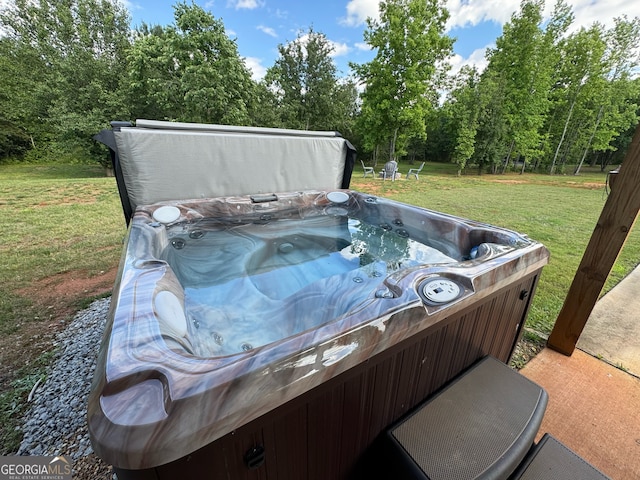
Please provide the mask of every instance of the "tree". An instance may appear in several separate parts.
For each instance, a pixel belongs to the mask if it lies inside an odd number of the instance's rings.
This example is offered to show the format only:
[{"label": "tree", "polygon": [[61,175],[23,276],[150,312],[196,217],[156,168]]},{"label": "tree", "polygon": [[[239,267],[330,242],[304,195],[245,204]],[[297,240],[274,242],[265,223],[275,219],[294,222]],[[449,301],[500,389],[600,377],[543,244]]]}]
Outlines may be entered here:
[{"label": "tree", "polygon": [[512,159],[522,159],[522,171],[529,165],[550,167],[551,174],[570,160],[577,165],[574,172],[578,173],[583,162],[603,151],[601,162],[604,166],[614,158],[612,151],[628,144],[629,128],[637,123],[640,103],[640,82],[632,80],[640,64],[637,46],[640,42],[640,19],[617,18],[613,27],[608,31],[598,23],[567,36],[567,31],[573,21],[573,11],[563,0],[558,0],[549,22],[542,22],[542,0],[523,0],[520,9],[505,26],[495,48],[487,53],[488,66],[478,79],[459,77],[447,100],[439,110],[433,133],[436,138],[428,142],[428,148],[438,157],[456,162],[461,169],[470,164],[478,165],[479,171],[504,171]]},{"label": "tree", "polygon": [[51,155],[82,157],[97,155],[97,147],[90,137],[115,117],[126,111],[126,101],[122,94],[121,85],[125,70],[124,57],[128,47],[129,21],[128,13],[120,4],[106,0],[69,0],[65,1],[41,0],[34,2],[27,0],[17,0],[0,11],[0,20],[11,45],[9,57],[15,71],[29,71],[27,76],[14,82],[29,93],[10,99],[12,118],[31,138],[35,145],[40,146],[41,141],[46,142],[52,151]]},{"label": "tree", "polygon": [[489,62],[487,70],[493,71],[496,76],[503,79],[504,111],[508,142],[507,154],[503,166],[503,172],[515,152],[523,159],[523,169],[527,159],[539,156],[542,143],[541,131],[549,106],[549,92],[551,88],[553,68],[556,62],[554,45],[570,24],[566,7],[561,1],[557,6],[546,32],[541,31],[543,0],[523,0],[519,11],[513,14],[510,21],[504,26],[502,35],[496,40],[496,48],[488,54]]},{"label": "tree", "polygon": [[448,110],[448,116],[451,120],[450,125],[451,129],[449,133],[452,142],[451,161],[458,165],[458,175],[460,175],[475,151],[475,138],[477,133],[479,112],[478,87],[479,75],[475,68],[463,67],[455,79],[455,84],[442,110]]},{"label": "tree", "polygon": [[638,94],[637,82],[631,81],[632,72],[638,67],[638,58],[635,49],[640,39],[640,19],[630,21],[624,17],[616,19],[613,27],[609,31],[597,22],[588,29],[583,29],[569,36],[562,44],[562,59],[557,70],[558,74],[552,93],[554,100],[554,109],[549,119],[550,138],[554,141],[554,152],[549,173],[553,173],[557,167],[563,168],[567,161],[575,162],[574,174],[578,174],[583,164],[591,152],[603,152],[617,148],[616,137],[637,123]]},{"label": "tree", "polygon": [[32,114],[36,106],[30,101],[34,96],[28,95],[31,78],[27,66],[35,59],[28,56],[29,52],[21,50],[17,42],[9,38],[0,38],[0,83],[2,87],[0,91],[0,157],[9,157],[22,154],[32,145],[30,140],[36,126],[36,120]]},{"label": "tree", "polygon": [[626,16],[614,19],[614,25],[607,33],[607,51],[605,55],[605,61],[608,72],[606,85],[600,98],[596,100],[598,112],[588,141],[584,148],[583,154],[573,173],[578,174],[589,150],[603,151],[615,148],[610,144],[619,134],[638,122],[637,110],[638,106],[638,98],[637,83],[631,81],[631,75],[640,65],[640,58],[636,47],[640,41],[640,19],[636,17],[632,20],[628,20]]},{"label": "tree", "polygon": [[249,109],[255,98],[255,86],[248,69],[239,55],[235,41],[229,39],[225,32],[224,24],[196,4],[188,5],[184,2],[174,5],[174,24],[166,27],[144,25],[138,30],[128,57],[129,96],[134,115],[138,116],[174,120],[229,124],[250,124]]},{"label": "tree", "polygon": [[334,93],[334,103],[335,117],[334,128],[344,136],[349,139],[353,139],[358,136],[355,130],[356,120],[359,113],[358,102],[359,95],[356,82],[351,78],[338,79]]},{"label": "tree", "polygon": [[270,90],[264,81],[256,83],[255,95],[249,105],[249,113],[253,126],[258,126],[276,128],[283,128],[284,126],[280,117],[278,109],[279,109],[278,100],[274,92]]},{"label": "tree", "polygon": [[550,174],[554,173],[565,140],[570,130],[578,126],[576,120],[580,123],[584,122],[584,101],[593,95],[595,91],[602,88],[602,82],[604,70],[602,59],[606,46],[602,33],[602,27],[597,24],[588,29],[582,28],[564,40],[561,46],[562,57],[557,70],[558,74],[551,94],[554,99],[554,109],[549,119],[551,121],[556,120],[556,131],[551,131],[555,144],[555,152],[551,163]]},{"label": "tree", "polygon": [[478,109],[478,126],[476,130],[474,151],[471,161],[479,167],[477,172],[481,173],[488,168],[492,173],[497,173],[497,168],[506,156],[507,152],[505,141],[507,134],[507,124],[504,99],[505,79],[499,73],[487,68],[483,73],[477,87]]},{"label": "tree", "polygon": [[337,75],[337,69],[331,56],[334,48],[323,33],[316,32],[311,28],[305,33],[299,33],[295,40],[278,46],[279,55],[273,67],[269,68],[265,77],[266,86],[276,95],[282,124],[286,127],[308,130],[350,130],[356,103],[354,82],[348,80],[340,81]]},{"label": "tree", "polygon": [[389,158],[393,159],[406,153],[406,146],[411,138],[426,138],[425,118],[437,103],[439,83],[446,68],[445,61],[451,55],[453,40],[444,34],[448,12],[440,0],[387,0],[380,3],[380,21],[368,19],[364,39],[376,52],[375,58],[370,62],[360,65],[351,65],[360,81],[366,86],[362,96],[361,123],[365,144],[368,149],[373,149],[386,142],[389,146]]},{"label": "tree", "polygon": [[437,162],[450,162],[452,158],[454,147],[455,128],[452,109],[449,102],[445,102],[441,107],[434,111],[426,118],[426,130],[427,134],[424,143],[424,153],[425,157]]}]

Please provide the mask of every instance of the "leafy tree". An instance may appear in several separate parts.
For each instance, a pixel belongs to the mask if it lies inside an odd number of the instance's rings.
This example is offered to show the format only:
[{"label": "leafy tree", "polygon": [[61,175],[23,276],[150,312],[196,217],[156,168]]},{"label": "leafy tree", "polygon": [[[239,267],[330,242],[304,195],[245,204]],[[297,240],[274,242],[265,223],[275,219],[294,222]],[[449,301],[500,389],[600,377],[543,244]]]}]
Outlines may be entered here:
[{"label": "leafy tree", "polygon": [[452,161],[458,165],[458,174],[459,176],[469,160],[473,156],[475,149],[475,139],[478,127],[479,108],[477,84],[479,79],[478,72],[473,68],[466,67],[461,70],[458,76],[458,86],[451,92],[450,99],[450,103],[452,107],[452,115],[455,129],[453,134],[454,144],[452,155]]},{"label": "leafy tree", "polygon": [[444,34],[445,24],[450,14],[439,0],[387,0],[380,3],[380,21],[368,19],[363,40],[376,51],[375,59],[362,65],[352,64],[355,74],[366,87],[362,95],[362,106],[360,123],[366,148],[373,150],[378,146],[385,143],[389,145],[389,158],[395,158],[406,153],[406,147],[411,137],[424,138],[426,134],[425,119],[437,103],[438,93],[445,67],[445,60],[451,55],[453,40]]},{"label": "leafy tree", "polygon": [[248,69],[239,55],[235,41],[229,39],[225,32],[224,24],[196,4],[188,5],[184,2],[174,5],[174,24],[166,27],[143,25],[137,32],[128,56],[129,99],[135,116],[210,123],[235,124],[250,124],[249,108],[256,96],[255,86]]},{"label": "leafy tree", "polygon": [[[628,148],[631,142],[637,126],[637,122],[634,122],[624,131],[620,133],[617,137],[612,140],[610,150],[599,152],[592,156],[591,163],[592,167],[599,163],[602,172],[610,165],[621,164]],[[636,77],[632,82],[634,84],[631,90],[635,92],[632,98],[627,99],[627,103],[638,105],[637,118],[640,118],[640,78]]]},{"label": "leafy tree", "polygon": [[565,15],[565,8],[556,8],[557,15],[553,17],[547,33],[541,31],[543,0],[523,0],[520,9],[503,28],[503,32],[496,42],[496,49],[490,52],[488,69],[503,79],[504,112],[509,144],[503,170],[516,152],[525,160],[539,155],[542,141],[541,131],[549,106],[549,92],[551,87],[553,68],[555,64],[554,43],[570,24],[556,17]]},{"label": "leafy tree", "polygon": [[588,29],[584,28],[566,38],[561,45],[562,56],[557,69],[557,76],[552,93],[554,108],[548,119],[550,137],[554,143],[554,151],[550,166],[551,174],[558,168],[563,169],[566,162],[571,161],[577,164],[573,174],[578,174],[583,163],[591,152],[602,152],[617,148],[615,138],[637,122],[638,95],[637,83],[630,80],[631,74],[638,65],[638,58],[633,53],[635,46],[640,40],[640,20],[629,21],[625,17],[616,19],[614,27],[607,31],[598,22]]},{"label": "leafy tree", "polygon": [[488,69],[483,72],[477,88],[478,114],[474,150],[471,160],[477,167],[480,174],[487,168],[491,173],[496,173],[499,165],[506,156],[507,150],[505,143],[507,132],[507,125],[504,99],[505,79],[496,71]]},{"label": "leafy tree", "polygon": [[356,129],[356,120],[359,113],[358,100],[359,95],[356,82],[350,78],[346,78],[338,80],[334,94],[334,106],[336,113],[335,120],[336,118],[335,129],[344,136],[354,141],[358,136]]},{"label": "leafy tree", "polygon": [[455,134],[455,126],[453,118],[453,114],[450,102],[445,102],[441,107],[430,114],[426,120],[426,126],[427,136],[424,145],[425,158],[438,162],[450,162],[452,158],[452,153],[455,146],[454,142]]},{"label": "leafy tree", "polygon": [[640,42],[640,19],[636,17],[632,20],[628,20],[626,16],[614,19],[614,26],[606,33],[608,49],[605,54],[605,63],[608,71],[606,83],[600,97],[596,99],[597,113],[591,134],[576,169],[573,174],[578,174],[589,150],[602,151],[613,149],[612,142],[618,135],[637,123],[638,96],[637,83],[631,81],[631,75],[640,65],[640,58],[637,53],[637,46]]},{"label": "leafy tree", "polygon": [[337,75],[337,69],[331,55],[334,49],[324,34],[317,32],[310,28],[306,33],[299,33],[296,40],[278,46],[279,56],[273,67],[269,68],[265,77],[265,83],[276,96],[282,123],[287,128],[322,130],[350,130],[355,110],[356,100],[355,84],[350,80],[340,81]]},{"label": "leafy tree", "polygon": [[8,106],[13,121],[30,136],[34,144],[40,146],[41,141],[47,142],[53,155],[73,154],[76,158],[96,155],[96,147],[90,137],[112,118],[126,112],[126,102],[122,95],[121,84],[125,72],[124,56],[128,46],[129,22],[128,13],[120,4],[106,0],[40,0],[36,2],[25,0],[17,0],[0,11],[0,21],[11,45],[9,60],[14,71],[28,71],[29,75],[13,82],[27,93],[11,99]]},{"label": "leafy tree", "polygon": [[567,36],[567,31],[573,21],[573,11],[563,0],[557,2],[550,20],[544,24],[541,13],[543,5],[542,0],[524,0],[520,8],[506,25],[494,49],[488,52],[489,65],[478,79],[462,75],[450,93],[449,98],[438,111],[437,120],[430,131],[434,137],[426,144],[434,156],[457,162],[461,169],[470,164],[478,165],[479,171],[503,171],[512,159],[521,158],[523,171],[527,164],[550,167],[551,172],[571,161],[577,164],[575,174],[589,157],[596,159],[599,151],[603,166],[614,159],[613,150],[626,147],[631,126],[637,124],[640,101],[640,82],[632,79],[640,64],[637,47],[640,42],[640,19],[629,20],[624,16],[615,20],[615,25],[608,31],[598,23]]},{"label": "leafy tree", "polygon": [[0,83],[2,87],[0,91],[0,158],[23,154],[27,150],[30,144],[30,137],[29,132],[33,132],[35,120],[31,114],[31,110],[36,106],[29,102],[31,97],[27,95],[30,78],[26,66],[28,62],[27,52],[21,52],[16,41],[9,38],[0,38]]},{"label": "leafy tree", "polygon": [[567,147],[572,148],[578,139],[586,118],[590,118],[592,114],[588,106],[592,97],[604,87],[604,78],[605,66],[603,62],[603,57],[606,46],[601,25],[596,24],[588,29],[582,28],[564,40],[560,47],[562,55],[557,70],[557,77],[551,95],[553,99],[554,108],[549,118],[551,139],[553,139],[555,146],[550,168],[550,173],[554,173],[557,163],[563,163],[563,147],[565,156],[569,150],[565,147],[565,140],[569,140]]},{"label": "leafy tree", "polygon": [[279,109],[278,100],[276,95],[267,85],[264,81],[256,83],[255,91],[255,95],[249,105],[249,113],[253,126],[258,126],[276,128],[283,128],[284,126],[280,117],[278,109]]}]

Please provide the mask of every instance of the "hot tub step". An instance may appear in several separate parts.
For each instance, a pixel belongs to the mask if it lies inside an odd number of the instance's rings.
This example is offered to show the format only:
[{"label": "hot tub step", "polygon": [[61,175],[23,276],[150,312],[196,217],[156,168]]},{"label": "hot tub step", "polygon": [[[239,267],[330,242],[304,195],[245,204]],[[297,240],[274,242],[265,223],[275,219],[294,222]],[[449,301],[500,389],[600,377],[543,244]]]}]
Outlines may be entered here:
[{"label": "hot tub step", "polygon": [[386,431],[386,443],[392,445],[384,450],[390,454],[386,467],[395,478],[409,478],[438,480],[461,479],[506,479],[513,473],[532,446],[543,417],[548,397],[543,389],[493,357],[485,357],[438,394],[428,400],[412,414]]},{"label": "hot tub step", "polygon": [[610,478],[603,474],[555,438],[546,433],[540,441],[531,451],[514,476],[512,480],[606,480]]}]

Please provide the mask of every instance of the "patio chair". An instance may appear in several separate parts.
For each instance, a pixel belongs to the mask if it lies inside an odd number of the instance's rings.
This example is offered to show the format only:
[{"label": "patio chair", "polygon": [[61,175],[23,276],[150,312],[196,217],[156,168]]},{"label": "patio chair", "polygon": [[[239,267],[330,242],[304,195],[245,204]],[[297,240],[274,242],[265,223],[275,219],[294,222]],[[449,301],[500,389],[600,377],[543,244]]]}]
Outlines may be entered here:
[{"label": "patio chair", "polygon": [[409,179],[410,175],[411,175],[415,176],[416,180],[419,180],[418,174],[421,172],[425,164],[423,161],[419,168],[415,169],[413,168],[409,169],[408,174],[407,172],[406,178]]},{"label": "patio chair", "polygon": [[398,173],[397,162],[392,160],[385,163],[384,168],[380,173],[381,177],[382,177],[383,181],[389,178],[394,182]]},{"label": "patio chair", "polygon": [[373,167],[368,167],[364,164],[363,160],[360,160],[361,163],[364,171],[363,178],[366,178],[370,173],[374,178],[375,176],[375,172]]}]

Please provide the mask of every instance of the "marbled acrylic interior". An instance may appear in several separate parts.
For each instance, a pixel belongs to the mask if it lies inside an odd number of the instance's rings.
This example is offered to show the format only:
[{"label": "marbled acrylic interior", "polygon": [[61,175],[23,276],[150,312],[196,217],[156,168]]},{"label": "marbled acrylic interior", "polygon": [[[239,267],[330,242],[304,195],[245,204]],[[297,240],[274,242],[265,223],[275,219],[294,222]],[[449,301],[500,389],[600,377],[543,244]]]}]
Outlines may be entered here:
[{"label": "marbled acrylic interior", "polygon": [[458,261],[434,248],[411,239],[401,227],[394,228],[382,218],[375,218],[375,225],[327,208],[311,206],[293,218],[241,222],[241,217],[226,221],[209,219],[166,226],[170,245],[159,256],[170,265],[184,289],[184,300],[191,353],[204,357],[235,354],[271,343],[337,319],[371,300],[371,292],[380,284],[381,278],[407,268],[428,264],[450,264]]},{"label": "marbled acrylic interior", "polygon": [[[174,202],[139,207],[131,225],[89,405],[89,424],[94,448],[101,457],[118,467],[134,469],[151,467],[182,457],[287,401],[429,327],[516,280],[537,271],[547,262],[548,251],[541,245],[514,232],[347,190],[338,195],[320,191],[283,193],[271,198],[231,197]],[[461,290],[452,301],[441,304],[426,303],[420,287],[434,277],[453,280]],[[169,204],[180,211],[176,221],[161,223],[153,214]],[[410,322],[398,312],[415,311]]]}]

